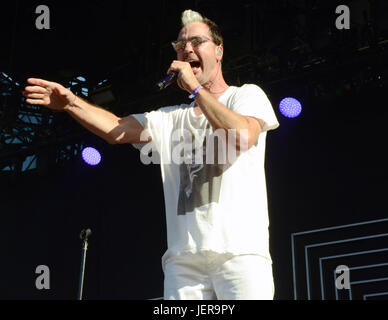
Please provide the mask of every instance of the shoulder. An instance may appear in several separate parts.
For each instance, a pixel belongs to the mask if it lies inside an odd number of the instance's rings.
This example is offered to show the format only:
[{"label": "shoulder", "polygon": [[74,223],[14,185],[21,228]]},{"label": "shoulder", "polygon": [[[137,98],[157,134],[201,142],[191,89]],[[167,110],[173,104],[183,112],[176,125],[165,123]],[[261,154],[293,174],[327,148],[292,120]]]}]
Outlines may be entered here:
[{"label": "shoulder", "polygon": [[255,84],[245,84],[240,87],[235,87],[235,94],[240,95],[252,94],[253,95],[265,95],[265,94],[262,88]]},{"label": "shoulder", "polygon": [[245,84],[240,87],[231,87],[231,93],[229,97],[231,100],[232,104],[247,101],[253,101],[262,103],[269,100],[266,94],[263,90],[262,88],[255,84]]}]

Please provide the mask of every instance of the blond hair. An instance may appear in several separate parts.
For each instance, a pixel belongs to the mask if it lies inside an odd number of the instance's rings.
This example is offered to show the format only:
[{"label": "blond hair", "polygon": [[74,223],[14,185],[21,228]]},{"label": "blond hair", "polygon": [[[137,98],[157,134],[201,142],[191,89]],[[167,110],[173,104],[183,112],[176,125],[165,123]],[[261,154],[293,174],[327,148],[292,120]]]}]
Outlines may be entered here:
[{"label": "blond hair", "polygon": [[182,14],[181,19],[182,23],[182,27],[184,27],[188,25],[189,24],[197,22],[201,22],[205,24],[209,27],[213,42],[218,46],[223,46],[223,38],[221,34],[220,30],[217,24],[213,21],[205,17],[204,17],[199,13],[195,11],[189,10],[185,10]]}]

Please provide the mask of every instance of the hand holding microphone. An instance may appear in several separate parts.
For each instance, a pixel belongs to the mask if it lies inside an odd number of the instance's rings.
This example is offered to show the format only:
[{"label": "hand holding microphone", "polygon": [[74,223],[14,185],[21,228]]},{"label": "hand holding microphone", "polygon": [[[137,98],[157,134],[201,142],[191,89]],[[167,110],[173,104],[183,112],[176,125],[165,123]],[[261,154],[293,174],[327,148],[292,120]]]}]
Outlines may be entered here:
[{"label": "hand holding microphone", "polygon": [[192,93],[200,84],[194,74],[190,63],[182,61],[173,61],[168,71],[168,75],[156,84],[159,90],[163,90],[176,81],[177,81],[180,88],[190,93]]}]

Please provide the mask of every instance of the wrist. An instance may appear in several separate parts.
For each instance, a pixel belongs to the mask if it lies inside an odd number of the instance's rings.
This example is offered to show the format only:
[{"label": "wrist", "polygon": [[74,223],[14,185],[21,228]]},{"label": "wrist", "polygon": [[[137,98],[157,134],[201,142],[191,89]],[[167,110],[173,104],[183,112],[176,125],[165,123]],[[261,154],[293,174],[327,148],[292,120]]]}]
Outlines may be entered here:
[{"label": "wrist", "polygon": [[190,99],[195,99],[199,92],[203,89],[205,88],[201,85],[200,85],[196,87],[189,96]]},{"label": "wrist", "polygon": [[71,102],[66,105],[63,109],[65,111],[66,111],[76,106],[77,98],[78,98],[75,94],[74,97]]}]

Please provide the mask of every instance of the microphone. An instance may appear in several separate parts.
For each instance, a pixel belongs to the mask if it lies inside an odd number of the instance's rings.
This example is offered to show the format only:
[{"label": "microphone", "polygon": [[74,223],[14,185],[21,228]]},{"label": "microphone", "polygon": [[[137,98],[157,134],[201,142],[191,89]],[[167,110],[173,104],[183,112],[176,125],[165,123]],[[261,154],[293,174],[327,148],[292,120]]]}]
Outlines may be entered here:
[{"label": "microphone", "polygon": [[162,90],[166,88],[171,84],[176,81],[178,73],[177,72],[173,72],[169,74],[164,78],[157,83],[157,85],[156,85],[159,90]]},{"label": "microphone", "polygon": [[92,232],[91,231],[90,229],[86,229],[85,231],[85,229],[81,231],[80,238],[82,240],[87,241]]}]

